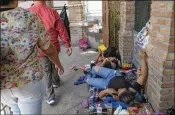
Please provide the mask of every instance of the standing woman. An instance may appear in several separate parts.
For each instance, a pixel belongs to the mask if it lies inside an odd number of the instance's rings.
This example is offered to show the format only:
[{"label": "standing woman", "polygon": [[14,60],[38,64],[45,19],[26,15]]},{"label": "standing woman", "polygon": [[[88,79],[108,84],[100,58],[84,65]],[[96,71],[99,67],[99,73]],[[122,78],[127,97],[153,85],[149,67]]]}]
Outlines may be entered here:
[{"label": "standing woman", "polygon": [[38,17],[34,14],[24,9],[18,7],[18,0],[1,0],[0,3],[1,7],[0,8],[0,21],[1,25],[0,48],[0,74],[1,96],[1,102],[6,105],[10,106],[13,114],[41,114],[42,110],[42,100],[44,96],[45,92],[45,88],[43,76],[43,71],[38,56],[39,53],[37,49],[39,47],[49,58],[55,65],[56,69],[58,70],[59,74],[63,74],[64,70],[61,64],[58,56],[56,50],[50,41],[50,37],[44,26]]}]

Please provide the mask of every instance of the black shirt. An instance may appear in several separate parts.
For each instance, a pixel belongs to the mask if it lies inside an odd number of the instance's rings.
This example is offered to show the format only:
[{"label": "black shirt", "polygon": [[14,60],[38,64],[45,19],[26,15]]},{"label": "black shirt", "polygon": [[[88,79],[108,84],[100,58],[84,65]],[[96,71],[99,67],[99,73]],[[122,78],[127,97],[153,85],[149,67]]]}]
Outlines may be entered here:
[{"label": "black shirt", "polygon": [[113,77],[115,78],[111,79],[108,85],[108,88],[114,88],[116,91],[121,88],[126,88],[126,89],[130,88],[130,87],[139,92],[141,90],[142,86],[137,82],[135,82],[132,84],[128,82],[127,81],[123,76],[116,76],[118,77]]}]

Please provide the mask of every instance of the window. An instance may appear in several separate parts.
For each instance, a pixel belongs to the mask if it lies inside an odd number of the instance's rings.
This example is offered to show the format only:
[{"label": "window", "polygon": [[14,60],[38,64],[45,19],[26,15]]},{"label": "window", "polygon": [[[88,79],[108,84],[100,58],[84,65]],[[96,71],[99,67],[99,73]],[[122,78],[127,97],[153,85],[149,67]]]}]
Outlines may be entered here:
[{"label": "window", "polygon": [[98,0],[100,1],[85,1],[85,10],[84,8],[85,12],[85,18],[86,20],[91,19],[95,19],[99,20],[100,23],[102,23],[102,0]]},{"label": "window", "polygon": [[18,4],[19,7],[26,9],[26,8],[30,8],[33,2],[34,1],[19,1]]},{"label": "window", "polygon": [[150,18],[150,14],[151,6],[150,8],[151,4],[151,1],[135,1],[135,23],[134,30],[137,32],[139,32],[146,24]]},{"label": "window", "polygon": [[151,1],[135,1],[135,20],[134,31],[135,29],[134,34],[134,48],[132,60],[133,64],[137,67],[140,66],[140,56],[139,58],[138,53],[140,49],[135,43],[136,37],[139,31],[140,32],[145,25],[146,27],[146,23],[149,21],[150,17],[151,5]]},{"label": "window", "polygon": [[[61,0],[58,1],[54,0],[53,3],[53,8],[55,8],[58,12],[60,14],[62,9],[56,9],[62,7],[66,4],[66,7],[68,5],[68,1],[59,1]],[[67,10],[67,14],[69,17],[69,10]]]}]

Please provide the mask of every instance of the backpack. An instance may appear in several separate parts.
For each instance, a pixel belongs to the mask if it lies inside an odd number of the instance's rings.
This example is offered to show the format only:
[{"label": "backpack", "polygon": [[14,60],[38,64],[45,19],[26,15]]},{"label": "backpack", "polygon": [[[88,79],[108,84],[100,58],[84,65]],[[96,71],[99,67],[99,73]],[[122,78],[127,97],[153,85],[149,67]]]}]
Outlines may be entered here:
[{"label": "backpack", "polygon": [[71,41],[71,35],[69,25],[70,25],[67,13],[66,11],[67,7],[68,6],[64,5],[62,10],[60,14],[61,19],[68,33],[69,38],[70,40],[68,41]]},{"label": "backpack", "polygon": [[79,40],[79,47],[80,49],[85,50],[89,48],[87,41],[87,39],[85,38],[83,38]]}]

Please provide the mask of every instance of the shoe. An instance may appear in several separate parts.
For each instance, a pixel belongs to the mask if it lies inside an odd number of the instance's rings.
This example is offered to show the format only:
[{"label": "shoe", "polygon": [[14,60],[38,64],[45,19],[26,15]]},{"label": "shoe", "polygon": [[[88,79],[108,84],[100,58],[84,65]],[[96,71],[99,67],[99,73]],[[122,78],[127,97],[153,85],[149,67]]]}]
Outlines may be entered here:
[{"label": "shoe", "polygon": [[53,88],[57,88],[61,85],[60,84],[58,85],[53,85]]},{"label": "shoe", "polygon": [[56,88],[60,87],[61,83],[61,81],[59,81],[58,84],[54,85],[56,84],[51,85],[54,87],[52,88]]},{"label": "shoe", "polygon": [[53,99],[49,99],[51,100],[46,100],[46,104],[47,102],[50,106],[51,105],[55,103],[55,100]]},{"label": "shoe", "polygon": [[80,76],[78,80],[76,81],[84,81],[86,78],[86,76]]},{"label": "shoe", "polygon": [[79,85],[87,82],[85,81],[77,81],[73,83],[75,84],[73,85]]},{"label": "shoe", "polygon": [[92,75],[89,70],[85,70],[83,71],[85,75]]}]

